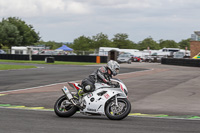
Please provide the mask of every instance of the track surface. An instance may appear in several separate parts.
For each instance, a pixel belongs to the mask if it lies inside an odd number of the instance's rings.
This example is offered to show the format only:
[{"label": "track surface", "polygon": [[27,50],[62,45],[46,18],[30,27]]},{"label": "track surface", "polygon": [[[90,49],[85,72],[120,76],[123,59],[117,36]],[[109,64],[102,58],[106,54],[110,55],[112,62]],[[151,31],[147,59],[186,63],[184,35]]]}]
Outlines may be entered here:
[{"label": "track surface", "polygon": [[[16,70],[0,71],[0,91],[4,91],[20,89],[45,85],[56,83],[71,81],[80,80],[86,77],[98,68],[101,66],[83,66],[63,65],[46,65],[36,64],[39,68],[34,69],[20,70]],[[138,71],[144,70],[145,69],[137,68],[121,68],[120,73],[124,73]]]},{"label": "track surface", "polygon": [[[199,107],[200,99],[200,83],[199,85],[200,77],[200,72],[198,68],[162,65],[160,64],[135,63],[130,65],[124,64],[121,65],[121,73],[134,72],[130,74],[123,74],[118,76],[118,78],[122,79],[129,89],[129,99],[132,104],[132,113],[159,114],[176,116],[191,116],[199,116],[200,112],[200,105]],[[61,133],[72,132],[72,133],[83,132],[87,133],[94,132],[100,133],[105,132],[124,132],[131,133],[129,132],[140,133],[180,133],[184,132],[193,133],[200,133],[200,119],[184,119],[184,117],[180,119],[176,117],[162,118],[151,118],[130,116],[121,121],[109,121],[106,117],[92,116],[85,116],[78,114],[70,118],[60,118],[55,115],[53,111],[27,110],[0,107],[0,132],[5,133],[15,132],[16,133],[38,132],[45,133],[53,133],[57,132]],[[0,71],[0,105],[1,104],[21,105],[29,107],[38,107],[53,108],[55,101],[62,93],[59,88],[64,84],[58,85],[47,86],[14,92],[12,90],[22,89],[63,82],[80,80],[100,66],[66,66],[58,65],[60,66],[48,65],[36,65],[43,68],[23,70]],[[3,91],[12,91],[8,93],[1,93]],[[147,71],[137,71],[140,70],[145,70],[150,69]]]},{"label": "track surface", "polygon": [[149,118],[141,118],[129,117],[121,121],[113,121],[109,120],[105,117],[98,117],[90,116],[76,115],[70,118],[60,118],[55,116],[53,112],[35,111],[22,110],[0,109],[1,113],[0,114],[0,131],[3,133],[59,133],[76,133],[80,132],[89,133],[113,133],[111,132],[118,133],[181,133],[185,132],[192,133],[199,133],[200,130],[199,121],[187,120],[161,119]]}]

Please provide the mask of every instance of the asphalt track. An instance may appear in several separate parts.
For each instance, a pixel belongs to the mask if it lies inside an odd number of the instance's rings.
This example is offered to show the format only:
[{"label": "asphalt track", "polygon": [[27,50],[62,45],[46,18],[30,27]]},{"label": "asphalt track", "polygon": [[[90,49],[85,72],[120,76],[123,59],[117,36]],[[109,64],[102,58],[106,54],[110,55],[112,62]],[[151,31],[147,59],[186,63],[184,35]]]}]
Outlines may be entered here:
[{"label": "asphalt track", "polygon": [[53,112],[39,111],[22,110],[12,109],[0,109],[0,129],[1,133],[77,133],[81,132],[86,133],[140,133],[193,133],[199,133],[200,129],[199,125],[199,121],[189,120],[167,119],[160,119],[140,117],[128,117],[121,121],[113,121],[109,120],[105,117],[89,116],[85,116],[77,114],[72,117],[68,118],[60,118],[55,116]]},{"label": "asphalt track", "polygon": [[[20,89],[34,87],[51,84],[71,81],[80,80],[86,77],[94,71],[101,66],[83,66],[63,65],[49,65],[37,64],[35,65],[39,68],[34,69],[20,70],[14,70],[0,71],[0,91],[4,91]],[[146,69],[138,68],[121,68],[120,73],[125,73],[144,70]],[[22,64],[25,65],[32,65],[30,64]],[[17,64],[15,63],[9,63],[12,64]],[[16,63],[19,64],[21,63]]]},{"label": "asphalt track", "polygon": [[[67,66],[41,65],[36,65],[41,68],[36,69],[22,70],[0,71],[0,113],[0,132],[5,133],[16,132],[14,133],[41,132],[41,133],[70,132],[74,133],[81,132],[95,132],[99,133],[106,132],[117,132],[154,133],[180,133],[184,132],[193,133],[200,133],[199,123],[200,125],[200,105],[199,107],[200,86],[199,82],[200,78],[200,73],[199,68],[175,66],[171,66],[158,64],[132,63],[131,65],[127,64],[122,64],[121,72],[125,74],[118,75],[118,78],[122,79],[129,89],[129,99],[132,105],[132,110],[130,116],[121,121],[113,121],[109,120],[105,117],[93,116],[86,116],[78,114],[70,118],[60,118],[56,116],[52,110],[51,110],[55,101],[62,93],[59,89],[68,81],[75,81],[80,80],[88,75],[88,73],[92,72],[100,66]],[[19,90],[28,88],[28,90]],[[48,86],[43,85],[53,84]]]}]

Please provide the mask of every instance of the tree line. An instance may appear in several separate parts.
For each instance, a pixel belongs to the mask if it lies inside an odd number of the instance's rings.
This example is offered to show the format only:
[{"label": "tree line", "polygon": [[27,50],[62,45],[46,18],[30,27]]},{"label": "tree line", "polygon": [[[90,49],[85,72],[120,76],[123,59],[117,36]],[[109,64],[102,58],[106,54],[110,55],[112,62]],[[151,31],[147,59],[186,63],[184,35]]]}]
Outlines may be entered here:
[{"label": "tree line", "polygon": [[178,43],[173,40],[164,40],[162,39],[157,42],[151,37],[148,37],[144,39],[144,40],[137,43],[135,43],[127,38],[129,37],[128,34],[124,33],[116,33],[112,39],[108,39],[108,35],[102,33],[98,33],[97,35],[91,37],[81,36],[75,39],[73,43],[68,46],[71,46],[73,49],[78,50],[89,51],[94,49],[98,49],[100,47],[113,47],[123,49],[134,49],[143,50],[148,48],[154,50],[158,50],[164,48],[176,48],[185,49],[187,46],[187,49],[190,49],[190,39],[186,39],[179,42]]},{"label": "tree line", "polygon": [[15,17],[10,17],[6,19],[4,17],[0,23],[0,49],[3,48],[11,48],[11,46],[26,46],[39,45],[43,44],[51,49],[56,49],[60,47],[64,44],[77,51],[89,51],[98,50],[100,46],[101,47],[113,47],[123,49],[136,49],[143,50],[148,48],[154,50],[156,50],[164,48],[179,48],[184,49],[186,48],[190,49],[190,39],[186,39],[179,42],[175,42],[174,40],[164,40],[162,39],[158,41],[154,41],[152,37],[148,37],[144,39],[144,40],[137,43],[134,42],[129,39],[129,35],[125,33],[119,33],[115,34],[113,38],[109,39],[108,35],[101,32],[91,37],[88,37],[83,35],[79,37],[74,39],[75,40],[71,43],[67,43],[51,41],[46,42],[41,40],[41,37],[39,36],[39,32],[36,32],[32,25],[28,24],[24,21],[19,18]]}]

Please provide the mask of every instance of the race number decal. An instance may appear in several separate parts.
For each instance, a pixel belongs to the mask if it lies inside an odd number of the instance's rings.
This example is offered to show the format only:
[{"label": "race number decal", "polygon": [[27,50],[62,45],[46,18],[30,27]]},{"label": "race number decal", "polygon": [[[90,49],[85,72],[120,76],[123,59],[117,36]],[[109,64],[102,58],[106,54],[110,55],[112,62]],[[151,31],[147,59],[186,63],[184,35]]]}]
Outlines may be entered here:
[{"label": "race number decal", "polygon": [[86,96],[89,98],[93,96],[93,95],[94,94],[90,93]]},{"label": "race number decal", "polygon": [[107,94],[104,94],[104,97],[107,99],[110,97],[109,94],[105,93]]}]

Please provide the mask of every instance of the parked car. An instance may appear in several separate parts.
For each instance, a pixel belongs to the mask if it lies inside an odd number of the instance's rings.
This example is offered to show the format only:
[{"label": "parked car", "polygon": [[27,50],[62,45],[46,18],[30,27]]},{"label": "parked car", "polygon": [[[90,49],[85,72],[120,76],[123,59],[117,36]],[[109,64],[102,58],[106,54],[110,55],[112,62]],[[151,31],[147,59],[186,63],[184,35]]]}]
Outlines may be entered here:
[{"label": "parked car", "polygon": [[132,60],[132,56],[129,54],[120,54],[117,59],[117,62],[120,63],[126,63],[131,64]]},{"label": "parked car", "polygon": [[160,63],[162,58],[165,56],[152,55],[149,55],[148,57],[147,55],[144,61],[146,62],[153,63],[151,62],[156,63]]},{"label": "parked car", "polygon": [[59,54],[58,51],[50,50],[43,50],[38,53],[40,55],[58,55]]},{"label": "parked car", "polygon": [[76,55],[78,54],[71,52],[73,53],[69,53],[66,55]]},{"label": "parked car", "polygon": [[173,58],[184,58],[185,54],[184,52],[174,52],[174,54]]},{"label": "parked car", "polygon": [[141,58],[136,56],[132,56],[132,61],[135,62],[142,62],[144,60]]},{"label": "parked car", "polygon": [[5,51],[0,49],[0,54],[6,54],[6,52]]}]

